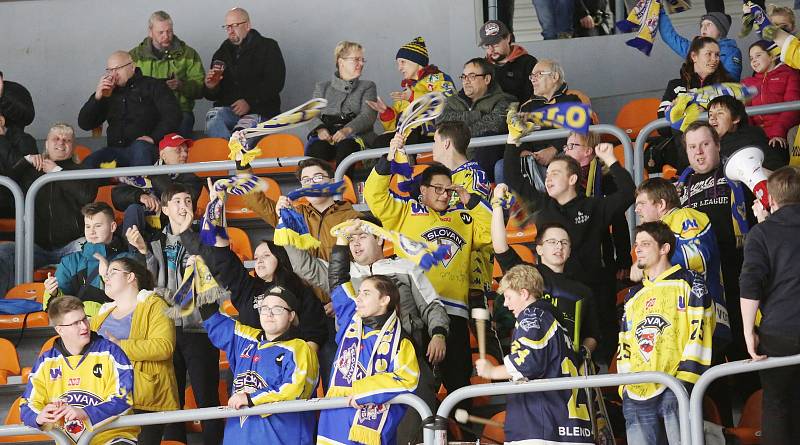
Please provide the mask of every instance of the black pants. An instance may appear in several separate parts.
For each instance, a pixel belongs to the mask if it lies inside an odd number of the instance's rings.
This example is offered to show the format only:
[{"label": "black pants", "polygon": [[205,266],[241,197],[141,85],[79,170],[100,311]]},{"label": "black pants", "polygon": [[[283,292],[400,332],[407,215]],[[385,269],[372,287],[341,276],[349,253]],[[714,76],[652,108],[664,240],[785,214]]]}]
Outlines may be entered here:
[{"label": "black pants", "polygon": [[492,146],[488,147],[478,147],[472,156],[472,160],[478,163],[481,168],[486,174],[490,183],[495,183],[496,179],[494,174],[495,170],[495,165],[499,160],[503,159],[504,152],[503,149],[504,146]]},{"label": "black pants", "polygon": [[[762,427],[762,438],[761,443],[765,445],[779,445],[800,443],[800,387],[797,383],[800,379],[800,366],[792,366],[761,370],[760,375],[763,388]],[[759,353],[772,357],[778,357],[792,355],[800,353],[800,337],[797,332],[792,332],[790,336],[783,336],[760,334]]]},{"label": "black pants", "polygon": [[[141,426],[141,429],[137,439],[138,445],[160,445],[165,427],[165,424],[156,424],[154,425],[149,425]],[[144,410],[134,409],[134,414],[145,414],[155,412]]]},{"label": "black pants", "polygon": [[332,144],[322,140],[317,140],[306,147],[305,155],[318,158],[328,161],[334,161],[337,165],[346,157],[361,150],[360,145],[350,137],[335,144]]},{"label": "black pants", "polygon": [[[449,394],[458,389],[469,385],[473,369],[472,356],[469,338],[469,323],[466,318],[450,315],[449,331],[446,342],[446,352],[445,359],[437,365],[444,386]],[[458,403],[456,407],[469,411],[471,406],[471,398]],[[475,439],[469,432],[462,429],[463,440]]]},{"label": "black pants", "polygon": [[[218,392],[219,378],[219,365],[220,351],[209,341],[207,333],[197,332],[184,332],[181,327],[176,327],[176,345],[173,360],[177,381],[180,406],[185,406],[185,391],[187,384],[187,370],[198,408],[215,407],[220,405]],[[216,445],[222,443],[224,428],[224,419],[215,419],[202,421],[202,435],[204,445]],[[185,424],[181,423],[168,424],[164,432],[165,439],[187,442]]]},{"label": "black pants", "polygon": [[[720,12],[725,13],[725,7],[724,0],[705,0],[705,8],[708,13],[713,12]],[[759,5],[763,8],[765,8],[765,0],[750,0]]]}]

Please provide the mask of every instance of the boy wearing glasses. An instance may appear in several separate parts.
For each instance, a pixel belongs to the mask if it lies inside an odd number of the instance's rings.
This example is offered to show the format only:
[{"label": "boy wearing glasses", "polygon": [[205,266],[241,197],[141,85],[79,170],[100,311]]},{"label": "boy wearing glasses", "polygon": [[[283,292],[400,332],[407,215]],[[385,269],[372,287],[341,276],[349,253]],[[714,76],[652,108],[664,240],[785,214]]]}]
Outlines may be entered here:
[{"label": "boy wearing glasses", "polygon": [[[274,402],[307,399],[311,396],[317,384],[319,367],[316,355],[306,342],[298,337],[298,317],[295,309],[300,307],[299,299],[286,288],[276,286],[254,299],[254,308],[258,311],[262,330],[247,326],[219,312],[218,303],[212,303],[199,308],[209,338],[215,346],[226,352],[234,378],[232,394],[228,402],[228,408],[239,409]],[[316,416],[315,411],[307,411],[263,416],[247,416],[227,419],[223,444],[239,444],[254,443],[255,438],[264,443],[297,444],[302,445],[314,443]]]},{"label": "boy wearing glasses", "polygon": [[[51,324],[59,336],[51,348],[40,355],[31,371],[30,378],[20,404],[20,416],[25,425],[40,429],[59,428],[77,444],[83,433],[131,411],[133,392],[133,368],[128,358],[119,346],[90,330],[88,320],[81,300],[72,296],[62,296],[53,299],[48,307],[48,313]],[[140,427],[123,427],[101,432],[91,441],[91,445],[135,445]]]},{"label": "boy wearing glasses", "polygon": [[[292,206],[303,216],[312,236],[319,240],[322,245],[318,248],[309,250],[310,255],[329,261],[331,251],[337,239],[330,234],[330,230],[337,225],[347,220],[359,218],[361,214],[355,210],[349,201],[336,201],[333,196],[313,197],[306,197],[308,204],[293,203],[285,196],[281,196],[277,202],[271,200],[263,193],[249,193],[245,198],[246,205],[262,218],[269,225],[276,227],[278,222],[278,210]],[[309,187],[316,184],[327,184],[333,182],[334,173],[333,169],[329,163],[317,158],[309,158],[299,162],[295,175],[303,187]]]},{"label": "boy wearing glasses", "polygon": [[109,261],[118,258],[135,256],[129,252],[127,243],[115,235],[117,227],[112,209],[107,203],[96,202],[85,205],[81,210],[84,221],[84,233],[86,241],[82,246],[80,251],[72,253],[62,258],[56,270],[55,276],[49,275],[45,282],[44,307],[48,306],[50,298],[65,294],[74,295],[84,302],[84,307],[87,315],[91,317],[97,314],[101,305],[110,301],[104,291],[103,280],[99,272],[99,255]]}]

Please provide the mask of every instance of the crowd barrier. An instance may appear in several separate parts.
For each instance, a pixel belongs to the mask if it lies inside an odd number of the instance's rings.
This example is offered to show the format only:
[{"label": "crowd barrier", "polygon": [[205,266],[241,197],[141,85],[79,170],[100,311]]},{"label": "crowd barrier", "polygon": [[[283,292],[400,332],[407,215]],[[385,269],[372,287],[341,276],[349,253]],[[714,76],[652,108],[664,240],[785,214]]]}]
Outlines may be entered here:
[{"label": "crowd barrier", "polygon": [[[44,431],[26,426],[22,424],[17,425],[10,425],[0,426],[0,436],[4,437],[13,436],[34,436],[47,435],[54,441],[56,445],[71,445],[75,444],[62,432],[57,430]],[[32,437],[32,442],[36,441]]]},{"label": "crowd barrier", "polygon": [[[686,389],[679,380],[663,372],[640,372],[627,374],[610,374],[576,377],[545,379],[536,380],[523,383],[508,382],[473,385],[461,388],[448,395],[441,403],[437,412],[437,418],[447,418],[458,403],[466,399],[475,397],[536,392],[582,388],[610,387],[627,384],[656,383],[662,384],[674,392],[678,401],[680,431],[682,444],[690,444],[690,401]],[[437,431],[436,445],[445,445],[441,431]]]},{"label": "crowd barrier", "polygon": [[[34,181],[28,189],[24,204],[24,230],[22,234],[24,238],[24,281],[29,282],[33,280],[34,264],[34,225],[35,199],[40,190],[48,183],[60,181],[109,178],[123,176],[156,175],[179,173],[192,173],[219,170],[235,171],[235,163],[231,161],[213,161],[207,162],[173,165],[125,167],[113,169],[93,169],[62,171],[43,175]],[[304,157],[288,157],[285,158],[257,159],[250,163],[253,168],[292,166],[297,165]]]},{"label": "crowd barrier", "polygon": [[[623,146],[624,152],[624,166],[633,177],[634,159],[633,145],[627,134],[618,127],[606,124],[590,125],[590,131],[602,134],[607,134],[617,138]],[[339,182],[344,176],[346,171],[356,163],[361,161],[379,158],[383,155],[388,153],[389,148],[380,148],[360,151],[352,154],[341,161],[337,166],[334,178]],[[533,142],[564,138],[568,137],[570,131],[565,129],[554,129],[550,130],[537,131],[521,138],[521,142]],[[479,147],[494,146],[505,147],[507,135],[497,135],[472,138],[469,147]],[[405,147],[407,154],[418,154],[432,151],[433,143],[411,144]],[[631,239],[633,234],[635,218],[633,206],[626,212]]]},{"label": "crowd barrier", "polygon": [[[80,439],[77,445],[88,445],[95,434],[109,429],[132,426],[139,426],[201,420],[218,419],[245,416],[322,410],[344,408],[348,406],[348,398],[341,397],[339,398],[318,398],[307,400],[297,400],[264,404],[254,407],[235,410],[224,407],[216,407],[121,416],[114,420],[93,431],[85,433]],[[431,410],[424,401],[414,394],[401,394],[392,399],[389,403],[398,403],[407,405],[417,411],[422,419],[429,419],[432,415]],[[434,439],[432,430],[424,430],[424,445],[434,445]]]},{"label": "crowd barrier", "polygon": [[[665,118],[661,118],[650,122],[641,129],[635,142],[632,168],[635,182],[637,186],[644,180],[644,146],[647,140],[649,134],[658,129],[669,127],[669,124]],[[747,107],[746,110],[749,116],[778,113],[779,112],[800,110],[800,101],[793,101],[759,106]],[[700,116],[700,120],[707,120],[707,112]],[[793,142],[788,140],[790,149]]]},{"label": "crowd barrier", "polygon": [[770,358],[759,361],[744,360],[732,362],[714,366],[702,374],[694,386],[691,395],[689,405],[690,412],[695,414],[691,419],[691,445],[704,445],[703,415],[698,414],[703,412],[703,398],[710,384],[714,381],[722,377],[767,369],[787,366],[800,365],[800,354],[791,356]]},{"label": "crowd barrier", "polygon": [[24,233],[24,227],[23,223],[24,211],[24,193],[18,184],[10,178],[5,176],[0,176],[0,185],[9,189],[13,195],[15,212],[15,284],[20,284],[24,282],[23,266],[24,266],[24,252],[22,244],[19,241],[23,239]]}]

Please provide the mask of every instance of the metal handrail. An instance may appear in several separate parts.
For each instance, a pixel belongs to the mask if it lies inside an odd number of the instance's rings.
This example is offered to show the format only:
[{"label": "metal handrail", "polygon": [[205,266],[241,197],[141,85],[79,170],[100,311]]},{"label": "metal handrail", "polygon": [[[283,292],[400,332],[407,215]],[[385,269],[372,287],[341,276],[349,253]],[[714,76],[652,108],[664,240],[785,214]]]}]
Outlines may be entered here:
[{"label": "metal handrail", "polygon": [[[640,131],[635,142],[633,157],[633,170],[634,180],[637,186],[644,180],[644,146],[649,134],[658,129],[668,127],[669,123],[664,117],[650,122],[643,127]],[[745,108],[749,116],[778,113],[779,112],[800,110],[800,101],[794,101],[749,107]],[[707,120],[707,112],[698,117],[702,120]]]},{"label": "metal handrail", "polygon": [[[633,145],[628,135],[621,128],[608,124],[591,125],[589,130],[596,133],[612,135],[618,139],[624,147],[625,167],[631,175],[635,177],[634,168],[634,154]],[[335,181],[342,181],[346,171],[357,162],[372,159],[376,159],[389,152],[388,147],[359,151],[350,155],[338,163],[335,173]],[[522,138],[521,142],[543,141],[567,137],[571,131],[565,129],[554,129],[548,130],[536,131]],[[496,135],[472,138],[468,147],[505,146],[507,139],[507,135]],[[407,154],[418,154],[432,151],[433,143],[425,143],[408,145],[404,148]],[[631,238],[633,234],[635,216],[632,206],[626,212]]]},{"label": "metal handrail", "polygon": [[[349,407],[348,398],[344,397],[337,398],[317,398],[306,400],[296,400],[263,404],[253,407],[236,410],[225,407],[215,407],[130,415],[121,416],[97,429],[83,434],[77,445],[88,445],[95,434],[105,430],[133,426],[140,426],[201,420],[218,419],[243,416],[286,413],[335,409]],[[416,410],[423,420],[431,417],[432,413],[427,404],[414,394],[400,394],[387,403],[405,404]],[[424,429],[424,445],[433,445],[434,441],[433,436],[434,430]]]},{"label": "metal handrail", "polygon": [[681,439],[681,444],[690,444],[689,396],[683,384],[674,377],[662,372],[639,372],[627,374],[611,374],[534,380],[523,383],[508,382],[473,385],[461,388],[448,395],[441,403],[436,417],[447,418],[455,406],[465,399],[484,396],[538,392],[579,388],[591,388],[615,386],[627,384],[654,383],[662,384],[672,390],[678,401],[679,420]]},{"label": "metal handrail", "polygon": [[0,436],[16,436],[18,435],[23,436],[46,435],[53,439],[56,445],[70,445],[74,442],[70,441],[64,433],[59,430],[54,429],[47,431],[45,431],[27,426],[22,424],[16,425],[8,425],[0,426]]},{"label": "metal handrail", "polygon": [[13,195],[15,210],[15,276],[15,284],[19,284],[23,283],[24,251],[22,242],[24,234],[24,193],[18,184],[10,178],[5,176],[0,176],[0,185],[9,189]]},{"label": "metal handrail", "polygon": [[[236,166],[233,161],[212,161],[195,163],[172,165],[127,167],[111,169],[90,169],[62,171],[42,175],[34,181],[28,189],[25,201],[24,222],[24,281],[33,281],[34,259],[33,255],[34,243],[34,224],[35,200],[36,196],[43,186],[52,182],[72,180],[109,178],[122,176],[159,175],[177,173],[186,173],[205,172],[219,170],[235,170]],[[251,168],[280,167],[297,165],[300,161],[308,157],[296,157],[257,159],[250,163]]]},{"label": "metal handrail", "polygon": [[691,420],[691,445],[704,445],[703,417],[701,413],[703,412],[703,398],[706,391],[711,383],[719,378],[731,375],[793,365],[800,365],[800,354],[791,356],[768,358],[760,361],[744,360],[726,363],[712,367],[702,374],[693,387],[690,399],[690,410],[694,415]]}]

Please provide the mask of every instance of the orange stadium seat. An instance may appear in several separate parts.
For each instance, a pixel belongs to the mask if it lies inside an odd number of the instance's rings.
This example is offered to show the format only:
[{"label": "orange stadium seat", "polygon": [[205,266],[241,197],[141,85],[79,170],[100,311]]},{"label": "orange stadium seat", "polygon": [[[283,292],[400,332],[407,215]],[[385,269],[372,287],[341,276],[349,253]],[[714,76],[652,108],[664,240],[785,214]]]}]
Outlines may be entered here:
[{"label": "orange stadium seat", "polygon": [[102,202],[106,203],[113,209],[116,223],[121,226],[123,220],[124,214],[123,212],[116,209],[113,204],[112,197],[112,190],[114,186],[110,185],[106,185],[98,188],[96,197],[95,202]]},{"label": "orange stadium seat", "polygon": [[[536,259],[534,254],[532,250],[528,247],[524,245],[520,244],[511,244],[510,246],[520,257],[524,262],[531,264],[536,264]],[[503,276],[503,273],[497,260],[495,259],[493,267],[493,278],[499,278]]]},{"label": "orange stadium seat", "polygon": [[[258,215],[253,211],[247,207],[244,197],[239,195],[228,195],[226,201],[225,206],[226,218],[230,220],[243,219],[251,219],[258,218]],[[260,178],[267,183],[267,188],[263,193],[270,199],[276,202],[281,195],[280,186],[274,179],[267,177]]]},{"label": "orange stadium seat", "polygon": [[[259,141],[257,145],[262,151],[259,159],[276,158],[296,157],[304,155],[304,142],[298,137],[291,134],[280,133],[268,135]],[[291,166],[258,168],[253,170],[255,174],[283,173],[294,173],[297,166],[291,165]]]},{"label": "orange stadium seat", "polygon": [[345,183],[345,189],[342,196],[342,199],[351,203],[352,204],[357,204],[358,201],[353,182],[349,177],[345,175],[343,179]]},{"label": "orange stadium seat", "polygon": [[21,370],[17,351],[15,346],[8,340],[0,337],[0,384],[6,384],[9,376],[18,376],[21,374]]},{"label": "orange stadium seat", "polygon": [[535,225],[531,223],[522,225],[516,218],[510,218],[506,226],[507,235],[507,242],[510,244],[526,244],[535,242],[537,231]]},{"label": "orange stadium seat", "polygon": [[[497,443],[501,444],[505,442],[504,428],[491,425],[486,425],[482,433],[482,442],[491,443]],[[506,415],[506,410],[497,413],[491,417],[491,420],[503,424],[505,423]]]},{"label": "orange stadium seat", "polygon": [[632,140],[636,139],[642,128],[648,123],[657,119],[657,111],[660,104],[660,100],[656,98],[642,98],[635,99],[625,104],[619,111],[615,120],[615,125],[625,131]]},{"label": "orange stadium seat", "polygon": [[223,311],[228,315],[234,317],[234,316],[238,316],[239,312],[238,311],[231,301],[227,299],[223,301],[222,306]]},{"label": "orange stadium seat", "polygon": [[32,282],[34,283],[23,283],[18,285],[7,291],[5,298],[10,299],[24,299],[42,302],[44,290],[44,284],[42,283]]},{"label": "orange stadium seat", "polygon": [[204,214],[207,206],[210,200],[209,192],[207,187],[203,186],[201,190],[200,194],[195,205],[195,218],[200,219]]},{"label": "orange stadium seat", "polygon": [[227,230],[229,236],[230,248],[242,261],[253,260],[253,249],[249,237],[245,231],[236,227],[228,227]]},{"label": "orange stadium seat", "polygon": [[92,151],[87,147],[83,145],[75,145],[74,148],[73,155],[76,159],[76,163],[81,163],[83,159],[90,155]]},{"label": "orange stadium seat", "polygon": [[[44,435],[21,435],[17,436],[0,436],[0,443],[46,442],[51,443],[52,439],[48,436]],[[23,424],[20,415],[20,408],[21,398],[17,398],[9,408],[9,410],[5,419],[5,425],[14,425]]]},{"label": "orange stadium seat", "polygon": [[22,314],[0,315],[0,331],[5,330],[10,330],[21,329],[23,326],[23,322],[25,328],[41,327],[49,327],[49,319],[46,312],[41,312],[34,312],[27,314]]},{"label": "orange stadium seat", "polygon": [[15,231],[16,226],[16,222],[15,218],[0,218],[0,232],[5,233],[10,233]]},{"label": "orange stadium seat", "polygon": [[[228,145],[228,141],[222,138],[202,138],[194,141],[194,142],[188,153],[187,163],[228,160],[229,150]],[[201,177],[227,176],[229,171],[223,170],[217,170],[219,171],[199,172],[195,173]]]},{"label": "orange stadium seat", "polygon": [[426,153],[421,153],[416,155],[416,163],[419,164],[429,164],[433,162],[434,161],[432,152],[428,152]]},{"label": "orange stadium seat", "polygon": [[763,390],[758,390],[750,396],[743,407],[741,417],[737,426],[732,428],[726,428],[725,433],[736,437],[741,445],[755,445],[761,443],[761,432],[762,406]]}]

